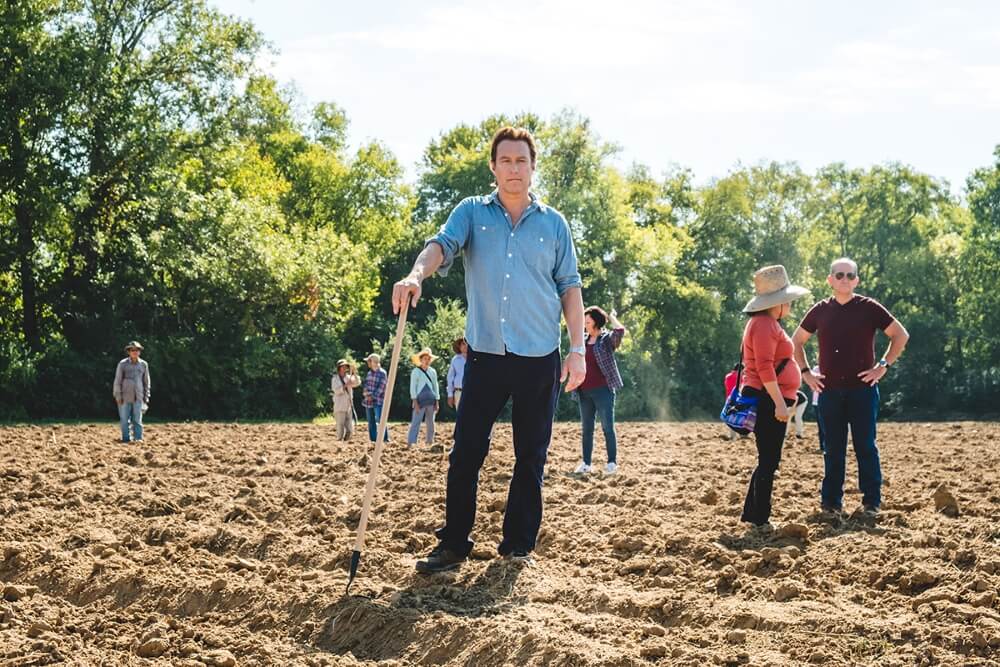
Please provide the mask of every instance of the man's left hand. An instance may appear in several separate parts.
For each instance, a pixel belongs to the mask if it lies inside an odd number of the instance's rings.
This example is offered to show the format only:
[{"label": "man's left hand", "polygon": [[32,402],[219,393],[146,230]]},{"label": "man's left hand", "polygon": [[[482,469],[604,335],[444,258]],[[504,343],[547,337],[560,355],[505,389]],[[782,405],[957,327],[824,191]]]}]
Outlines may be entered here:
[{"label": "man's left hand", "polygon": [[878,383],[881,378],[887,373],[887,367],[879,365],[877,365],[872,368],[858,374],[859,378],[868,385],[873,386]]},{"label": "man's left hand", "polygon": [[568,393],[578,388],[584,380],[586,375],[586,359],[581,355],[575,352],[567,355],[562,365],[562,370],[560,382],[566,381],[565,391]]}]

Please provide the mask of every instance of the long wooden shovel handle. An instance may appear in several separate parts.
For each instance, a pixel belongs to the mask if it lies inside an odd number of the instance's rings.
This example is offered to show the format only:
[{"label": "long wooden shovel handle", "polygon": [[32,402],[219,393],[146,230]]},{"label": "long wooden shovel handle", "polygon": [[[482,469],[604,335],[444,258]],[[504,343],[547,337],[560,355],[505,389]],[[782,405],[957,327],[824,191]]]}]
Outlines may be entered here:
[{"label": "long wooden shovel handle", "polygon": [[389,415],[389,410],[398,367],[409,302],[408,297],[399,311],[397,327],[388,376],[384,401],[373,455],[364,495],[354,551],[359,553],[363,550],[366,530],[372,501],[374,493]]}]

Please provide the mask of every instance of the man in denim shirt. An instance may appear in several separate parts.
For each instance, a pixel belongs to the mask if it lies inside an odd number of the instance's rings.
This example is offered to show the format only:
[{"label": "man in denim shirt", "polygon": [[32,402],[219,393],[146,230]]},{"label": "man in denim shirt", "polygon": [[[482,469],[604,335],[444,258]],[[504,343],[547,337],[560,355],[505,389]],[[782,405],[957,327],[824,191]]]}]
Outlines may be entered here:
[{"label": "man in denim shirt", "polygon": [[[468,308],[465,338],[469,347],[453,450],[449,459],[445,525],[435,532],[440,542],[427,559],[417,562],[417,571],[429,573],[452,569],[468,557],[473,544],[469,538],[474,523],[479,472],[489,449],[492,426],[509,399],[513,398],[512,427],[516,463],[509,489],[499,554],[526,561],[536,542],[542,515],[542,482],[560,383],[568,378],[566,390],[573,391],[585,378],[582,285],[569,226],[562,214],[542,203],[530,189],[536,158],[535,142],[527,129],[504,127],[494,135],[489,164],[498,188],[491,195],[466,198],[456,207],[437,235],[427,241],[409,276],[394,284],[393,307],[397,314],[408,298],[416,306],[424,279],[436,272],[446,275],[460,251],[463,257]],[[560,367],[561,315],[565,314],[570,340],[570,352]]]}]

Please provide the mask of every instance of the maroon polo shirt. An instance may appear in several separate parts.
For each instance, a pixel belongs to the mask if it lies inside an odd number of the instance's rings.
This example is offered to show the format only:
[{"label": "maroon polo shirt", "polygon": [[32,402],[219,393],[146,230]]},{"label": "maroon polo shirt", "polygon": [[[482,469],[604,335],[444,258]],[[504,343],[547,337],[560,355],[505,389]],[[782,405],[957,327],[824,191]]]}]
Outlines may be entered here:
[{"label": "maroon polo shirt", "polygon": [[800,324],[801,328],[811,334],[818,334],[820,371],[825,377],[823,381],[826,388],[837,389],[861,388],[867,386],[857,375],[873,367],[875,362],[874,344],[876,330],[885,330],[894,320],[888,310],[874,299],[857,295],[851,301],[842,305],[833,297],[818,302],[810,309]]}]

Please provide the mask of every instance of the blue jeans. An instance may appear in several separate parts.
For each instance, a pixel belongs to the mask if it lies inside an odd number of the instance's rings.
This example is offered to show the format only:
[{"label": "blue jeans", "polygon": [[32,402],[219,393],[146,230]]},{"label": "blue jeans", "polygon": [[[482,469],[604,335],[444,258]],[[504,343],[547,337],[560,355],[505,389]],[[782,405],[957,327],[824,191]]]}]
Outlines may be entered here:
[{"label": "blue jeans", "polygon": [[134,431],[134,440],[142,440],[143,436],[142,417],[142,401],[134,402],[122,402],[118,407],[121,428],[122,442],[130,442],[130,425],[130,420]]},{"label": "blue jeans", "polygon": [[595,417],[599,415],[603,431],[607,452],[607,462],[612,463],[616,462],[617,446],[614,412],[615,394],[606,385],[592,389],[582,390],[578,392],[582,425],[582,438],[583,460],[584,464],[591,465],[592,459],[595,421]]},{"label": "blue jeans", "polygon": [[824,504],[836,508],[842,508],[848,428],[849,426],[858,467],[859,488],[863,495],[862,504],[878,507],[881,503],[880,491],[882,480],[879,454],[876,442],[876,425],[879,406],[879,391],[877,386],[851,389],[825,389],[819,396],[819,409],[824,428],[825,462],[825,473],[821,489],[821,499]]},{"label": "blue jeans", "polygon": [[825,435],[822,414],[817,403],[813,408],[815,418],[817,426],[819,448],[821,451],[825,451]]},{"label": "blue jeans", "polygon": [[416,443],[419,435],[420,426],[422,422],[426,425],[425,439],[427,444],[433,444],[435,425],[435,404],[430,405],[413,410],[412,416],[407,438],[407,443],[411,445]]},{"label": "blue jeans", "polygon": [[[375,405],[374,407],[365,407],[368,426],[369,437],[371,442],[375,442],[377,438],[378,425],[380,421],[383,408],[383,405]],[[388,427],[387,425],[384,437],[384,442],[389,442],[389,437]]]}]

